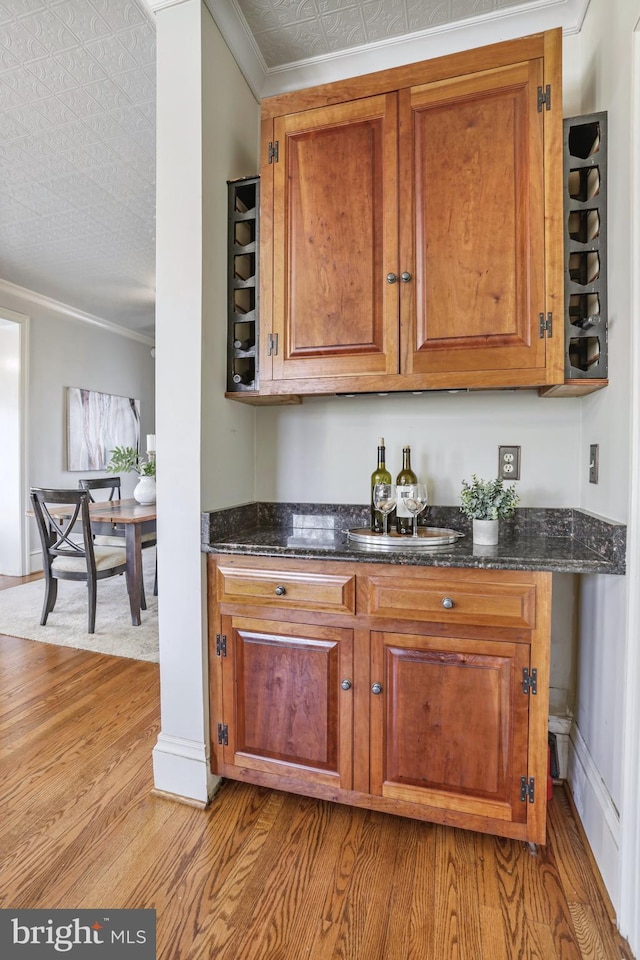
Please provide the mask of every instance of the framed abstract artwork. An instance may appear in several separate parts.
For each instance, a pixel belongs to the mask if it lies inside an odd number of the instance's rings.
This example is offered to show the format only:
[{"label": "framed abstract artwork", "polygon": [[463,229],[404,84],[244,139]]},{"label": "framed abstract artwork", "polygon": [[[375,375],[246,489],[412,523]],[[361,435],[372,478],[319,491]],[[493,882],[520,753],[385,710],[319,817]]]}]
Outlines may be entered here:
[{"label": "framed abstract artwork", "polygon": [[96,471],[105,469],[111,458],[111,451],[117,446],[129,446],[139,450],[140,430],[139,400],[122,397],[76,387],[67,387],[67,471]]}]

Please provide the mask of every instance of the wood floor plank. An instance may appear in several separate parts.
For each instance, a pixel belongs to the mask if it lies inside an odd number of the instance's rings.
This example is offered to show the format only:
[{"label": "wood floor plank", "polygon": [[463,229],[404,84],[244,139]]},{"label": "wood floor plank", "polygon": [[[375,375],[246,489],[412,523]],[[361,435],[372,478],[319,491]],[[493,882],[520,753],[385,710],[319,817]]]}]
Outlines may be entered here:
[{"label": "wood floor plank", "polygon": [[583,846],[582,840],[576,828],[566,796],[559,794],[555,803],[549,806],[549,823],[553,824],[554,830],[550,841],[558,867],[563,889],[571,902],[589,904],[595,895],[599,900],[599,890]]},{"label": "wood floor plank", "polygon": [[151,754],[159,728],[158,666],[145,664],[14,639],[0,640],[0,717],[3,758],[0,788],[0,904],[18,907],[145,907],[157,910],[158,960],[581,960],[632,960],[627,946],[614,927],[582,835],[562,790],[557,790],[549,809],[549,844],[534,857],[525,844],[227,781],[206,811],[153,795]]},{"label": "wood floor plank", "polygon": [[[318,917],[312,917],[315,926],[315,932],[308,960],[331,960],[335,955],[335,946],[341,932],[343,919],[361,846],[361,836],[365,826],[366,819],[362,811],[349,809],[348,813],[349,819],[347,829],[343,836],[340,848],[332,862],[328,864],[330,868],[330,875],[327,879],[323,901]],[[343,808],[343,817],[347,815],[347,808]]]},{"label": "wood floor plank", "polygon": [[392,896],[392,879],[395,874],[396,853],[403,822],[401,818],[390,818],[383,814],[372,813],[365,816],[351,887],[334,953],[334,957],[346,960],[351,957],[366,957],[372,960],[384,960],[386,947],[389,910]]},{"label": "wood floor plank", "polygon": [[436,831],[436,843],[435,942],[443,952],[443,956],[454,957],[460,960],[477,960],[482,957],[482,950],[480,930],[480,914],[476,891],[476,872],[473,860],[475,847],[473,833],[446,827],[438,827]]},{"label": "wood floor plank", "polygon": [[[240,901],[231,918],[231,923],[237,932],[234,940],[220,955],[220,960],[234,960],[238,955],[248,960],[257,960],[282,953],[290,943],[297,916],[308,896],[313,866],[319,849],[323,844],[331,817],[330,805],[325,802],[307,804],[301,801],[296,806],[295,815],[285,836],[281,853],[266,875],[264,884],[259,890],[250,882],[250,899]],[[302,955],[306,955],[304,945],[298,942]],[[269,849],[266,843],[264,853]]]},{"label": "wood floor plank", "polygon": [[[332,935],[338,935],[340,924],[336,920],[342,918],[357,856],[360,834],[364,824],[363,813],[355,808],[343,806],[334,807],[329,805],[330,815],[319,847],[310,865],[310,876],[301,904],[292,920],[286,949],[290,951],[297,944],[303,957],[311,957],[316,950],[316,940],[319,936],[325,955],[332,956],[332,952],[327,953]],[[319,930],[318,916],[323,917]],[[352,845],[351,836],[354,836],[356,847]],[[325,930],[330,936],[323,936]]]}]

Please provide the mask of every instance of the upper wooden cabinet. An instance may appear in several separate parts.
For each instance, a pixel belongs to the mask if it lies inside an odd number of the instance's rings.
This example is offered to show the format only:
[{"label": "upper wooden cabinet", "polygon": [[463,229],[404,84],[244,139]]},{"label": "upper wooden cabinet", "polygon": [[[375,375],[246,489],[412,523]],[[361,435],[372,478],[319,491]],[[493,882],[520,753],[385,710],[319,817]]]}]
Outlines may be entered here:
[{"label": "upper wooden cabinet", "polygon": [[261,173],[261,323],[260,392],[268,395],[473,387],[530,386],[561,382],[564,378],[562,224],[561,34],[560,30],[274,98],[263,103],[263,161]]}]

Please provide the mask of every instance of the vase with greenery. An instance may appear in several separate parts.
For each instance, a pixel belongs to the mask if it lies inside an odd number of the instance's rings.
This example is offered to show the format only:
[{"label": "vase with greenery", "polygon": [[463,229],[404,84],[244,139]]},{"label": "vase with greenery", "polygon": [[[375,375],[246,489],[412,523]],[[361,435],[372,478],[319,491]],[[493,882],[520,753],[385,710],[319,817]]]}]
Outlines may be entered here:
[{"label": "vase with greenery", "polygon": [[499,477],[488,481],[478,478],[474,473],[470,482],[463,480],[460,498],[460,511],[473,521],[473,534],[474,542],[486,544],[496,544],[498,540],[498,520],[512,517],[519,499],[514,486],[505,486],[503,479]]},{"label": "vase with greenery", "polygon": [[106,468],[107,472],[115,473],[126,472],[136,472],[140,479],[133,492],[134,498],[143,504],[154,503],[156,499],[156,488],[155,484],[156,468],[155,454],[148,454],[146,458],[140,455],[135,448],[128,446],[116,446],[111,452],[111,459]]}]

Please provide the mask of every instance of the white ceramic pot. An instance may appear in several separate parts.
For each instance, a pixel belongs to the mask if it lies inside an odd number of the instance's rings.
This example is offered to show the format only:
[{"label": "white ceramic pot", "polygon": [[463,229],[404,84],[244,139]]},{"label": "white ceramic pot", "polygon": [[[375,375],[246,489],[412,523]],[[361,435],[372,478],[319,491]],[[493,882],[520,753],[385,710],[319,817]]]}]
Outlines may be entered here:
[{"label": "white ceramic pot", "polygon": [[156,482],[154,477],[150,476],[141,476],[133,492],[134,498],[141,504],[150,504],[156,502]]},{"label": "white ceramic pot", "polygon": [[478,544],[485,545],[494,545],[498,543],[499,535],[499,519],[491,520],[473,519],[473,541]]}]

